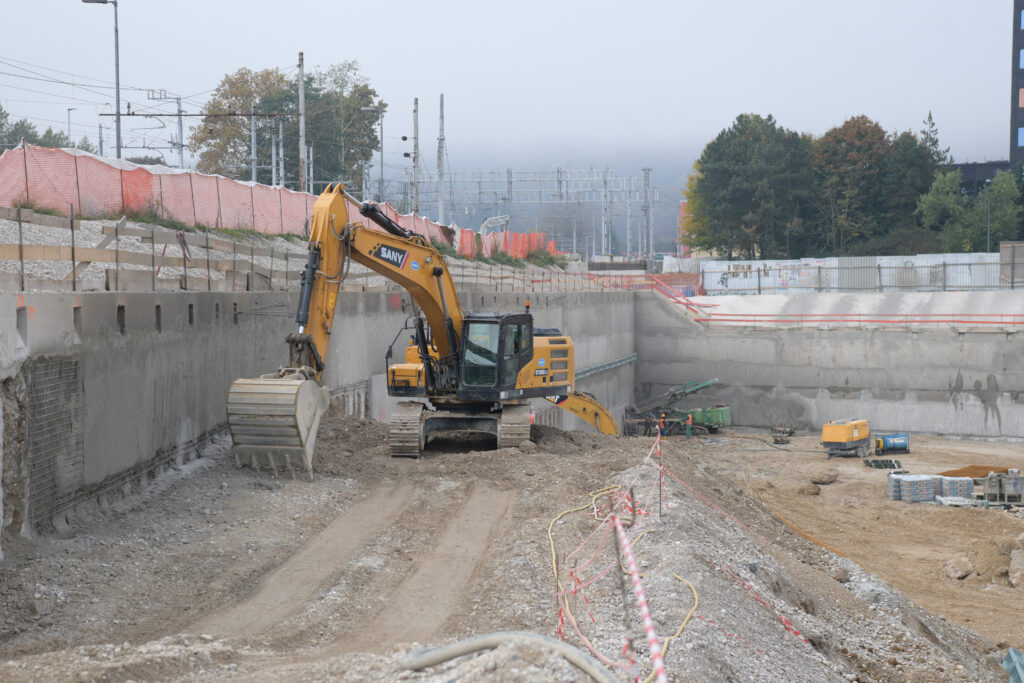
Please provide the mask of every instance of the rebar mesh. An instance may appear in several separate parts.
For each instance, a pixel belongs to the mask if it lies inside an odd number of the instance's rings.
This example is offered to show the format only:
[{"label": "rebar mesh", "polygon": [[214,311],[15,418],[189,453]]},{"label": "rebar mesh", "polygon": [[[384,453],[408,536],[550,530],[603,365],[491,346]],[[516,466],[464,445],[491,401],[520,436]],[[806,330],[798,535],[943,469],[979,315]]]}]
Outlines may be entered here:
[{"label": "rebar mesh", "polygon": [[82,483],[84,460],[84,441],[81,416],[82,410],[82,393],[78,358],[35,358],[26,363],[28,421],[27,426],[28,440],[27,459],[29,479],[29,522],[35,530],[50,529],[52,518],[61,508],[62,495],[78,489]]}]

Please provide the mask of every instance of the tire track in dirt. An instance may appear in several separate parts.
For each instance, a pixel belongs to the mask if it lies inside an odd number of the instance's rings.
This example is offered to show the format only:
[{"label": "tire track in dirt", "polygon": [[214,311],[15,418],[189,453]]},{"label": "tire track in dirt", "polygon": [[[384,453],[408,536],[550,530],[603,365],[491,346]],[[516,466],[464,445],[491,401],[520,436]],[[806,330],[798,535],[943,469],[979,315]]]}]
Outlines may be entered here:
[{"label": "tire track in dirt", "polygon": [[517,491],[499,491],[477,486],[451,521],[432,550],[397,588],[380,614],[366,623],[340,644],[343,651],[381,652],[398,642],[426,641],[439,629],[454,609],[485,555],[497,530],[510,511],[517,495]]},{"label": "tire track in dirt", "polygon": [[408,506],[413,494],[411,486],[395,489],[376,489],[364,500],[341,512],[319,533],[285,562],[265,575],[254,593],[242,602],[209,617],[195,625],[193,631],[224,637],[238,637],[258,634],[274,626],[284,619],[299,612],[309,604],[319,588],[338,570],[348,563],[369,540],[394,523]]}]

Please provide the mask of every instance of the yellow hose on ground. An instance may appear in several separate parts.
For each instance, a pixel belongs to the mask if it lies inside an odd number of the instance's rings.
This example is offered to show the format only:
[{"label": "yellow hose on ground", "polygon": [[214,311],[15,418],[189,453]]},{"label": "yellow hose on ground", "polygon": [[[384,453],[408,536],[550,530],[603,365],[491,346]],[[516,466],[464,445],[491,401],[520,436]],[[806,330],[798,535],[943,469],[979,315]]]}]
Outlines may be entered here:
[{"label": "yellow hose on ground", "polygon": [[[552,533],[554,525],[562,518],[570,514],[592,508],[597,498],[610,492],[621,489],[620,485],[612,485],[589,493],[590,502],[583,506],[563,511],[550,522],[547,532],[551,554],[552,568],[557,588],[557,594],[561,595],[565,589],[561,583],[557,563],[557,555]],[[569,600],[563,600],[562,602],[567,615],[581,639],[590,651],[594,653],[607,666],[615,666],[611,661],[599,653],[590,641],[585,637],[569,607]]]},{"label": "yellow hose on ground", "polygon": [[[693,593],[694,599],[694,604],[689,612],[674,634],[665,640],[662,650],[663,657],[667,656],[670,643],[675,639],[680,636],[686,626],[694,614],[699,604],[699,598],[696,590],[692,583],[673,572],[673,576],[678,580],[687,584]],[[652,671],[642,683],[649,683],[653,680],[655,673]]]}]

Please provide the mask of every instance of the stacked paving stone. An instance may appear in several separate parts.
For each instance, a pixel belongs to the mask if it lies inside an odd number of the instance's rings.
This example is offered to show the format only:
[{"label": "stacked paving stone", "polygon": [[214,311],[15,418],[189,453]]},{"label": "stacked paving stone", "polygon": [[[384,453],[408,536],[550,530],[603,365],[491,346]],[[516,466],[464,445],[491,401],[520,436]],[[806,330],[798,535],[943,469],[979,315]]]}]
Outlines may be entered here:
[{"label": "stacked paving stone", "polygon": [[941,477],[941,495],[945,497],[957,497],[961,498],[972,499],[974,495],[974,479],[967,477],[944,477]]},{"label": "stacked paving stone", "polygon": [[[934,501],[936,495],[939,491],[940,483],[940,477],[932,475],[894,474],[890,476],[890,498],[907,502],[927,502]],[[893,479],[898,484],[898,498],[893,498]]]}]

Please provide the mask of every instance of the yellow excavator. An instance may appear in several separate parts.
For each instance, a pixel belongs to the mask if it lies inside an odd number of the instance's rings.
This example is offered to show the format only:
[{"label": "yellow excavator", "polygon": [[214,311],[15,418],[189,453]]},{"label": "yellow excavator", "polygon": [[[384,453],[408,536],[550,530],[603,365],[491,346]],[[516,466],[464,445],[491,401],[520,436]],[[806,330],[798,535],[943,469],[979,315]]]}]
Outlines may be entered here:
[{"label": "yellow excavator", "polygon": [[[410,399],[398,402],[390,422],[390,454],[399,457],[419,457],[431,432],[454,430],[484,432],[497,436],[497,448],[514,446],[530,438],[530,398],[544,398],[591,423],[599,432],[618,435],[619,427],[609,411],[589,394],[574,391],[574,347],[571,339],[555,329],[535,328],[528,301],[525,312],[471,313],[462,309],[443,255],[423,237],[399,226],[374,204],[358,202],[340,184],[328,186],[315,202],[310,231],[307,263],[302,274],[297,316],[298,332],[287,335],[290,363],[273,374],[235,381],[229,390],[227,410],[236,464],[312,473],[312,456],[319,422],[329,403],[328,391],[321,385],[334,321],[337,293],[351,259],[403,286],[411,295],[414,311],[385,354],[388,395]],[[349,221],[349,205],[382,229],[377,230]],[[395,342],[408,331],[409,340],[393,363]]]}]

